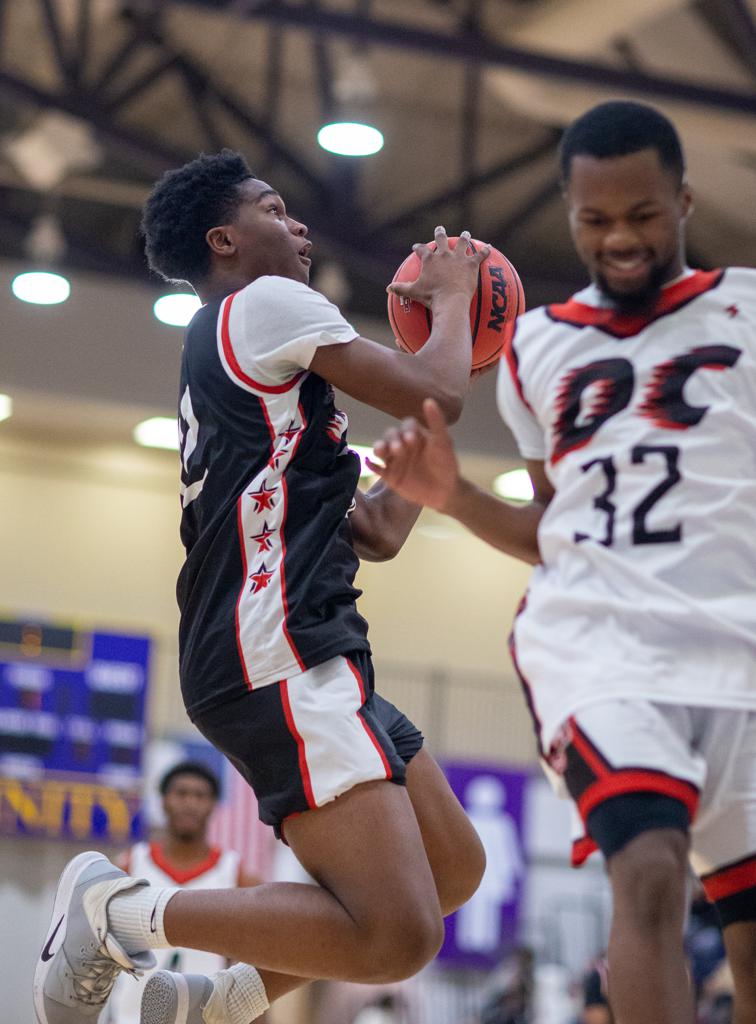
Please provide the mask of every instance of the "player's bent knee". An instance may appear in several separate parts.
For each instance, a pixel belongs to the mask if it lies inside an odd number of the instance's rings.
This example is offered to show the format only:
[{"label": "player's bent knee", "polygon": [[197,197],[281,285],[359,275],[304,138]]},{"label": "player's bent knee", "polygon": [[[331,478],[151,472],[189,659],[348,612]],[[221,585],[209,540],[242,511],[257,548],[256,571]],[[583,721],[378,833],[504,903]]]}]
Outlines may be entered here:
[{"label": "player's bent knee", "polygon": [[463,906],[472,897],[479,887],[486,867],[486,856],[483,846],[475,832],[471,829],[472,834],[464,849],[450,864],[443,877],[437,880],[438,895],[443,915],[447,916]]},{"label": "player's bent knee", "polygon": [[368,956],[360,980],[366,983],[386,983],[404,980],[416,974],[434,958],[440,949],[444,936],[443,920],[437,909],[403,913],[399,919],[372,932],[366,946]]}]

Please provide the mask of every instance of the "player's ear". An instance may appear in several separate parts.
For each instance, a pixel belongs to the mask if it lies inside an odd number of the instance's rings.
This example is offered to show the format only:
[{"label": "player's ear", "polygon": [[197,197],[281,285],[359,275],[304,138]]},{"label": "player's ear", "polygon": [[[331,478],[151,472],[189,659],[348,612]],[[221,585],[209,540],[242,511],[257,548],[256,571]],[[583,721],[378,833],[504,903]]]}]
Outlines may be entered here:
[{"label": "player's ear", "polygon": [[236,251],[236,245],[228,226],[211,227],[207,232],[205,238],[211,252],[221,256],[228,256],[233,255]]},{"label": "player's ear", "polygon": [[682,183],[680,195],[681,197],[682,215],[686,220],[694,211],[694,198],[692,190],[686,181]]}]

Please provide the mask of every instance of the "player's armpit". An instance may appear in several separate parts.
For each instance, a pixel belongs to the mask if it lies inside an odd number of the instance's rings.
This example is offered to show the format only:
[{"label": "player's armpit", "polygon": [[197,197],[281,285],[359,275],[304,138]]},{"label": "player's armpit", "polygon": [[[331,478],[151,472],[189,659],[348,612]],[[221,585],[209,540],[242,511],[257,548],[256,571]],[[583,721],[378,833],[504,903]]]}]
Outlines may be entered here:
[{"label": "player's armpit", "polygon": [[435,398],[443,411],[447,422],[456,422],[460,415],[467,388],[467,376],[464,388],[443,387],[443,375],[422,352],[414,356],[393,350],[363,337],[359,337],[350,342],[318,347],[309,369],[357,400],[396,417],[422,416],[422,400],[429,396]]},{"label": "player's armpit", "polygon": [[555,493],[554,489],[545,472],[545,465],[543,460],[531,460],[526,460],[526,467],[532,483],[534,491],[534,500],[544,507],[548,506]]}]

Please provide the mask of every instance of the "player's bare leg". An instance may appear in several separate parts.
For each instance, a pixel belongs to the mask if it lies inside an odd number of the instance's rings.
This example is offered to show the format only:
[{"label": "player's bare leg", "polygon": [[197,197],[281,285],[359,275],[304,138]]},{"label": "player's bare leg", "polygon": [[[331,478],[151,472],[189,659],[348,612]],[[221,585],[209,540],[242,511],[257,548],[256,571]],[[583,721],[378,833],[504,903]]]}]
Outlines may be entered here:
[{"label": "player's bare leg", "polygon": [[323,807],[289,819],[285,836],[299,860],[323,888],[291,883],[263,885],[250,890],[179,892],[169,901],[164,918],[166,936],[171,945],[201,948],[272,971],[303,977],[378,982],[397,980],[413,975],[436,954],[443,935],[441,910],[418,824],[406,789],[391,783],[373,782],[360,785]]},{"label": "player's bare leg", "polygon": [[735,989],[734,1010],[732,1024],[752,1024],[756,1019],[756,921],[743,921],[729,924],[724,929],[723,934],[728,959],[733,975]]},{"label": "player's bare leg", "polygon": [[615,1017],[624,1024],[647,1024],[651,1018],[655,1024],[690,1024],[693,1018],[692,994],[686,969],[682,940],[685,914],[688,838],[683,832],[673,829],[659,829],[642,833],[609,859],[608,866],[614,901],[613,920],[609,946],[609,997]]},{"label": "player's bare leg", "polygon": [[450,914],[468,901],[478,888],[485,869],[485,853],[479,837],[437,763],[424,747],[413,757],[407,768],[407,788],[420,829],[425,849],[434,879],[443,916]]},{"label": "player's bare leg", "polygon": [[[407,789],[420,829],[425,850],[431,869],[442,914],[446,916],[462,906],[476,891],[485,869],[485,854],[479,838],[434,758],[423,748],[411,760],[407,769]],[[307,979],[261,969],[259,973],[270,1002],[305,983]]]}]

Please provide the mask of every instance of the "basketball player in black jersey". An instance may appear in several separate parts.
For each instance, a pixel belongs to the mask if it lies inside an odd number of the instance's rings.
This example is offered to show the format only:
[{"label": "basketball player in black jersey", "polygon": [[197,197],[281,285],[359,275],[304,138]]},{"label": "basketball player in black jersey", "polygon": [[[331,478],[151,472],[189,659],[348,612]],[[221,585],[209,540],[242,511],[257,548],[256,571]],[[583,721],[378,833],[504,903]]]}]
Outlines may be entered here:
[{"label": "basketball player in black jersey", "polygon": [[[106,1001],[114,947],[122,968],[150,948],[180,946],[211,951],[241,962],[211,980],[159,972],[147,983],[141,1019],[150,1024],[249,1024],[278,996],[314,978],[382,982],[410,977],[434,957],[443,939],[443,918],[475,892],[485,866],[481,843],[414,725],[374,691],[366,623],[356,611],[353,581],[359,557],[381,560],[397,554],[420,511],[380,483],[364,494],[357,490],[358,460],[345,444],[346,417],[334,405],[333,386],[395,417],[421,416],[422,400],[432,394],[450,422],[460,415],[472,368],[469,308],[486,249],[450,248],[444,228],[435,229],[436,250],[416,245],[423,267],[416,283],[390,286],[397,294],[421,301],[433,312],[432,334],[424,349],[413,357],[360,337],[332,304],[308,287],[311,245],[307,227],[289,215],[278,192],[252,174],[240,155],[226,151],[200,158],[162,178],[146,205],[144,223],[150,266],[168,280],[191,282],[204,304],[187,330],[181,376],[182,535],[188,556],[179,581],[181,685],[189,716],[252,783],[263,818],[281,833],[318,886],[273,883],[248,890],[186,892],[124,882],[109,865],[88,860],[69,868],[56,909],[69,899],[67,914],[88,936],[67,938],[68,972],[39,972],[36,1005],[41,1024],[70,1024]],[[93,932],[103,942],[93,961],[76,959]]]}]

